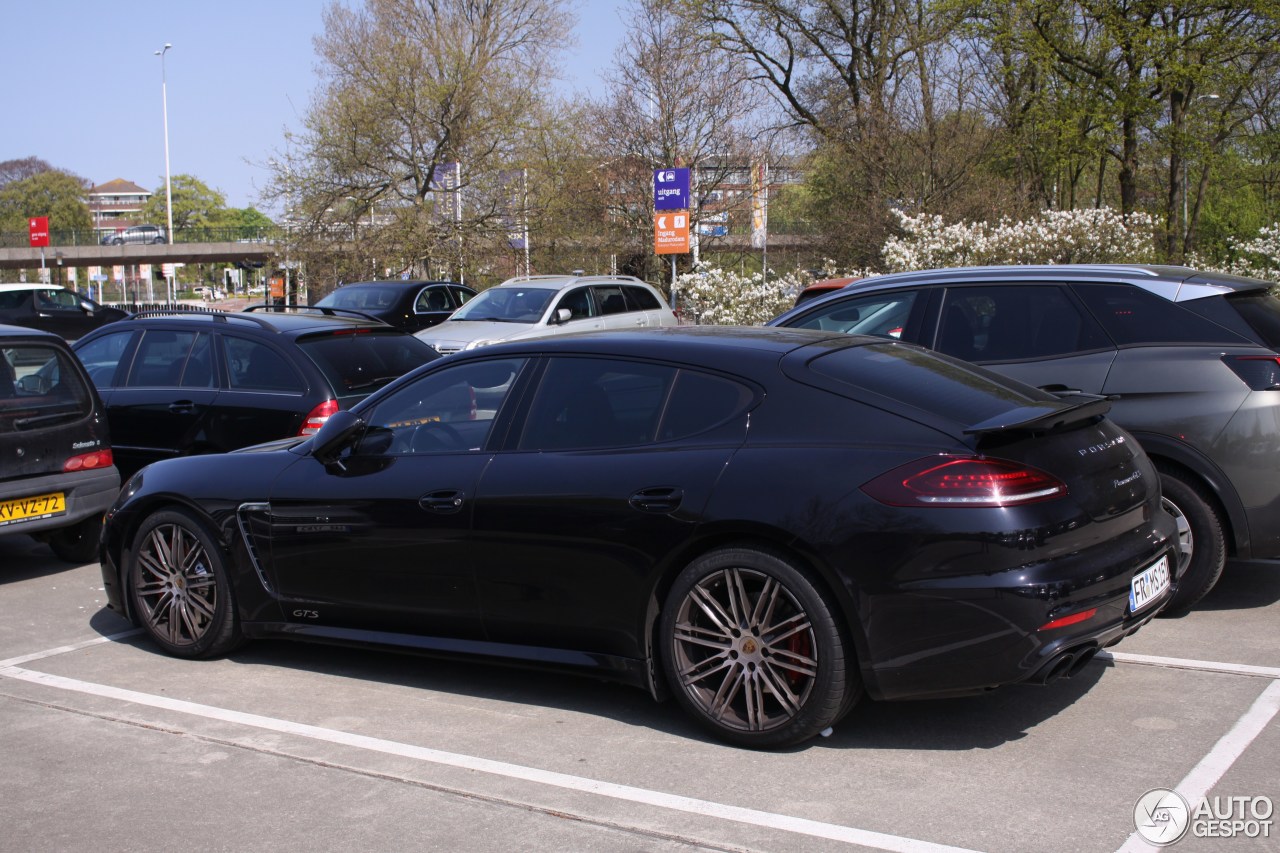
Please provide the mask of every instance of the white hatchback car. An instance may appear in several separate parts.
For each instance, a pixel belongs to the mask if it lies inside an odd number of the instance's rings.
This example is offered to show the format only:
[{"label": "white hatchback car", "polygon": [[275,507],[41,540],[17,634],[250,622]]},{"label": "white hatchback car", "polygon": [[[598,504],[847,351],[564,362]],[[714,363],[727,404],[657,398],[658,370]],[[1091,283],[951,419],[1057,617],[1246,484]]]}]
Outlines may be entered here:
[{"label": "white hatchback car", "polygon": [[677,326],[678,320],[659,292],[642,280],[628,276],[543,275],[511,279],[481,292],[443,322],[414,334],[442,355],[499,342],[574,332],[616,328]]}]

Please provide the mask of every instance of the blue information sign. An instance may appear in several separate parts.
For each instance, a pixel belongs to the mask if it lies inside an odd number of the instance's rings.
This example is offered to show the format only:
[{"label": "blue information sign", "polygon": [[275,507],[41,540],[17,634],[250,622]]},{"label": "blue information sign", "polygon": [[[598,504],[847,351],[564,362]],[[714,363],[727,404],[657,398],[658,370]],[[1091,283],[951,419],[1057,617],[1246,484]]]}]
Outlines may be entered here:
[{"label": "blue information sign", "polygon": [[654,176],[654,210],[682,210],[690,208],[690,168],[655,169]]}]

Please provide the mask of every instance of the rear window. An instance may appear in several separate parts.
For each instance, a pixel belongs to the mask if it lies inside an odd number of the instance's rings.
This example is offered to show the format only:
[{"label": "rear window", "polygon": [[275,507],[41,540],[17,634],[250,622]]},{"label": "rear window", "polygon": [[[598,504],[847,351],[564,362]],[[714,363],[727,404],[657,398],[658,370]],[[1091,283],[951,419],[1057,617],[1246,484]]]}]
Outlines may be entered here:
[{"label": "rear window", "polygon": [[413,369],[438,357],[435,350],[410,334],[362,331],[322,334],[299,339],[298,346],[319,368],[338,399],[361,398]]},{"label": "rear window", "polygon": [[1268,346],[1274,349],[1280,349],[1280,298],[1270,291],[1257,290],[1237,293],[1226,297],[1227,302],[1237,311],[1264,342]]},{"label": "rear window", "polygon": [[316,307],[327,307],[357,310],[384,310],[392,307],[397,303],[401,290],[390,287],[353,287],[349,288],[340,288],[327,295],[316,303]]},{"label": "rear window", "polygon": [[70,354],[58,348],[38,343],[3,346],[0,350],[0,432],[21,432],[73,422],[89,415],[92,410],[92,395],[72,362]]},{"label": "rear window", "polygon": [[1052,395],[1004,378],[981,367],[916,348],[887,343],[843,348],[818,357],[809,363],[810,369],[818,374],[961,424],[979,423],[1016,408],[1034,405],[1055,399]]}]

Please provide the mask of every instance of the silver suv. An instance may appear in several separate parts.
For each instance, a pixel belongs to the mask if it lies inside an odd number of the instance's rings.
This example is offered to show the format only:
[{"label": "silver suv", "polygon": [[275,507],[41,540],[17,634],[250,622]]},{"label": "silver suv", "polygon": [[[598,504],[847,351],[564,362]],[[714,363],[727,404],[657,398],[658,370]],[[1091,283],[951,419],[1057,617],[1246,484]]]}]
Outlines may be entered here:
[{"label": "silver suv", "polygon": [[163,227],[151,225],[138,225],[104,236],[100,242],[104,245],[142,244],[163,244],[167,242],[167,232]]},{"label": "silver suv", "polygon": [[481,292],[439,325],[420,331],[415,334],[442,355],[497,342],[574,332],[618,328],[674,326],[679,322],[658,291],[642,280],[628,276],[543,275],[511,279]]},{"label": "silver suv", "polygon": [[1114,398],[1110,416],[1138,439],[1159,470],[1166,507],[1179,521],[1181,549],[1177,591],[1165,614],[1184,613],[1213,588],[1228,557],[1280,559],[1280,303],[1269,282],[1167,266],[1059,265],[945,269],[888,275],[858,281],[828,297],[788,311],[768,323],[772,326],[820,328],[910,340],[1056,393],[1108,395]]}]

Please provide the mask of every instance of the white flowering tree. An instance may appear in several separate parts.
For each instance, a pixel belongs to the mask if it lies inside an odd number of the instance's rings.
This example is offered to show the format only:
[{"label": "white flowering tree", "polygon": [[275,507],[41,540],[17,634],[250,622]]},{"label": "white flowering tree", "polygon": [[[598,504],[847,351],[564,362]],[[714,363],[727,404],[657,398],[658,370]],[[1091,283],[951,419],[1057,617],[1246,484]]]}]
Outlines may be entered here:
[{"label": "white flowering tree", "polygon": [[1149,215],[1141,212],[1122,215],[1108,208],[1079,210],[1049,210],[1033,221],[1015,221],[946,223],[940,216],[926,214],[911,216],[901,211],[895,211],[902,234],[887,240],[882,252],[886,269],[891,272],[933,268],[1000,264],[1063,263],[1138,263],[1151,261],[1154,253],[1154,219]]},{"label": "white flowering tree", "polygon": [[1230,273],[1275,282],[1280,281],[1280,222],[1273,225],[1260,229],[1258,236],[1248,240],[1231,239],[1230,247],[1235,257],[1229,264],[1215,264],[1195,254],[1188,263],[1198,268]]},{"label": "white flowering tree", "polygon": [[[701,268],[676,278],[673,289],[685,320],[701,325],[755,325],[764,323],[790,306],[799,287],[803,287],[794,276],[764,278],[760,273],[744,276],[719,268]],[[802,273],[804,279],[810,278]]]}]

